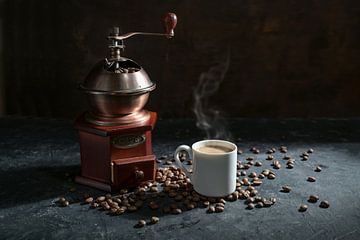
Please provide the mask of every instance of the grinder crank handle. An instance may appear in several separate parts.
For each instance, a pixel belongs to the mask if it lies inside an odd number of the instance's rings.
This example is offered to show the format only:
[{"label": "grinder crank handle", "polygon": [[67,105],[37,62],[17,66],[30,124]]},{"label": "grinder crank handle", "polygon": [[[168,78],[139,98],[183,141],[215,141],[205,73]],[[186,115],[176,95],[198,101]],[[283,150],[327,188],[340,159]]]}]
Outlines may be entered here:
[{"label": "grinder crank handle", "polygon": [[177,16],[174,14],[176,13],[166,13],[163,19],[163,24],[165,29],[165,33],[159,33],[139,32],[132,32],[128,33],[118,36],[116,34],[112,36],[108,36],[108,39],[121,40],[122,40],[126,39],[135,35],[145,35],[160,36],[164,36],[168,38],[172,38],[174,35],[174,30],[176,26],[177,22]]},{"label": "grinder crank handle", "polygon": [[191,180],[192,172],[187,169],[180,160],[179,157],[180,152],[182,151],[186,151],[189,157],[192,158],[193,154],[192,153],[192,148],[187,145],[180,145],[175,151],[174,156],[175,162],[178,166],[185,174],[188,178],[189,177],[191,181],[192,179]]}]

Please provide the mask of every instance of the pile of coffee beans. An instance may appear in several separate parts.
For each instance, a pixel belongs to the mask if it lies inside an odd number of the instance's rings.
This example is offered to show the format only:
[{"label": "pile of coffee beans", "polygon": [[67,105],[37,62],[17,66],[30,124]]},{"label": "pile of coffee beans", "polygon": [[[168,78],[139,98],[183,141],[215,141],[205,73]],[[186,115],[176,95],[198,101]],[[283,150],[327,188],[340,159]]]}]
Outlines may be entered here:
[{"label": "pile of coffee beans", "polygon": [[[165,166],[157,169],[156,174],[155,181],[142,182],[139,186],[131,191],[124,189],[120,190],[118,194],[108,194],[100,196],[91,196],[85,193],[82,204],[88,204],[91,209],[102,209],[110,215],[120,215],[127,213],[135,212],[142,208],[148,208],[152,211],[153,215],[149,221],[142,219],[139,220],[135,227],[142,227],[153,224],[157,224],[160,220],[158,216],[160,211],[164,214],[172,214],[176,215],[197,208],[204,208],[208,214],[225,212],[228,202],[240,201],[244,201],[247,210],[251,210],[255,208],[265,208],[273,206],[276,203],[277,199],[273,197],[264,197],[259,194],[259,187],[263,184],[263,180],[274,180],[277,176],[276,171],[282,168],[280,161],[275,159],[274,153],[276,152],[276,148],[271,148],[266,151],[267,155],[266,160],[272,160],[271,165],[275,171],[266,168],[261,170],[259,174],[255,171],[247,172],[252,166],[261,167],[263,163],[255,156],[247,156],[244,161],[239,160],[237,164],[237,171],[236,190],[231,194],[222,198],[207,197],[199,194],[194,190],[189,178],[179,168],[172,166],[174,159],[174,155],[164,155],[158,158],[156,162],[161,163]],[[281,158],[286,161],[287,169],[291,169],[295,167],[295,160],[289,155],[285,155]],[[301,160],[308,161],[314,150],[310,149],[300,155]],[[59,205],[65,207],[71,203],[62,196],[58,201]],[[193,163],[187,158],[186,152],[180,155],[180,160],[190,165]],[[308,203],[316,203],[320,198],[316,195],[310,195],[308,199]],[[280,191],[291,194],[292,188],[288,185],[283,185]],[[318,207],[325,208],[330,206],[329,201],[323,200]],[[305,204],[301,204],[298,209],[299,212],[305,212],[309,207]],[[253,146],[250,150],[253,154],[259,154],[260,150]],[[279,149],[280,153],[287,154],[287,147],[281,146]],[[317,181],[315,176],[309,176],[306,181],[313,182]],[[314,172],[321,172],[320,166],[316,166]],[[238,150],[239,155],[243,154],[243,150]]]}]

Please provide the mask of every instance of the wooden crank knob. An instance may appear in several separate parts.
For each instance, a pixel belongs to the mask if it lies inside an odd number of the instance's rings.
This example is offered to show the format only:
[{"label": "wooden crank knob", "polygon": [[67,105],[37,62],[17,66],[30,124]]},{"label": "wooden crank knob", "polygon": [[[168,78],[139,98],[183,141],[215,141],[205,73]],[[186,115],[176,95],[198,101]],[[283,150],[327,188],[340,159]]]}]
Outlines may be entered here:
[{"label": "wooden crank knob", "polygon": [[168,34],[168,38],[170,38],[174,36],[174,30],[176,26],[177,22],[177,17],[175,13],[166,13],[163,19],[163,24],[165,29],[165,33]]}]

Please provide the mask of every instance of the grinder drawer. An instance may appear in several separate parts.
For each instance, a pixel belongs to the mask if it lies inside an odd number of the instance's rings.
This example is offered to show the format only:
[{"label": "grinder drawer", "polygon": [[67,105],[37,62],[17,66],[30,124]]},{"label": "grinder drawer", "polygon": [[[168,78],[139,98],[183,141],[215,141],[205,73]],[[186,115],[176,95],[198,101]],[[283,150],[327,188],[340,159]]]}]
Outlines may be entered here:
[{"label": "grinder drawer", "polygon": [[146,156],[129,158],[114,160],[111,162],[113,163],[112,167],[111,180],[115,186],[120,187],[134,187],[138,185],[144,181],[154,180],[156,168],[155,163],[155,155],[148,155]]}]

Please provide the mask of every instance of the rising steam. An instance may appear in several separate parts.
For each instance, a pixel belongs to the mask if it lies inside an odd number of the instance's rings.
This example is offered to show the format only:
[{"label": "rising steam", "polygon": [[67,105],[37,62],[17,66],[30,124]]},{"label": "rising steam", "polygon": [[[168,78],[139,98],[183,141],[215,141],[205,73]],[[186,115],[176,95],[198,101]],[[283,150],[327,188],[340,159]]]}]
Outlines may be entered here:
[{"label": "rising steam", "polygon": [[228,53],[225,60],[216,64],[216,65],[212,67],[206,72],[201,73],[198,83],[193,92],[194,98],[194,106],[193,110],[196,116],[197,122],[197,127],[204,131],[207,139],[224,139],[231,140],[232,137],[230,133],[227,129],[227,123],[221,112],[209,105],[209,98],[217,92],[228,70],[230,62],[230,54]]}]

